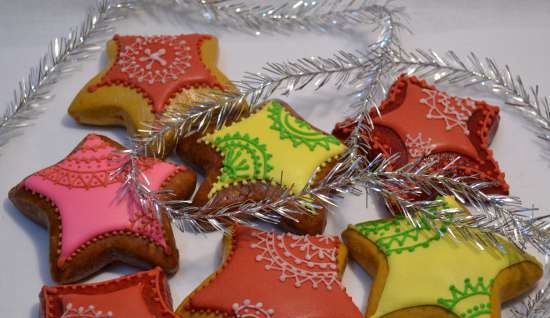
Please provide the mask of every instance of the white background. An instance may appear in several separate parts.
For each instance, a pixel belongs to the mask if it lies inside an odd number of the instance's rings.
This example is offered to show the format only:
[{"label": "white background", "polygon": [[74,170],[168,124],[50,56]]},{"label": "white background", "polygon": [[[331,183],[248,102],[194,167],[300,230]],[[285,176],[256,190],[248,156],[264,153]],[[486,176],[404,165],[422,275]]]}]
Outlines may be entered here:
[{"label": "white background", "polygon": [[[124,143],[125,133],[124,129],[103,129],[77,126],[65,111],[76,93],[106,62],[102,53],[95,58],[82,63],[75,72],[60,80],[53,91],[55,98],[45,105],[47,109],[21,134],[0,151],[0,313],[1,317],[38,317],[38,294],[43,284],[52,284],[49,272],[47,231],[22,216],[7,199],[8,190],[26,176],[57,161],[64,156],[90,131],[102,132]],[[394,5],[407,5],[408,23],[415,34],[401,33],[402,43],[407,48],[432,48],[441,53],[451,48],[461,56],[474,50],[480,56],[492,56],[502,65],[507,64],[529,84],[540,84],[544,93],[550,88],[548,55],[550,32],[550,1],[456,1],[424,0],[420,1],[395,1]],[[149,34],[201,32],[214,34],[220,38],[220,68],[232,79],[238,80],[245,71],[259,71],[263,64],[306,56],[329,56],[338,49],[354,50],[364,48],[364,39],[373,40],[373,35],[330,35],[298,33],[289,36],[269,35],[258,37],[198,25],[190,26],[184,20],[174,16],[140,14],[133,19],[117,23],[117,31],[123,34]],[[0,103],[9,101],[17,80],[23,77],[45,51],[48,41],[54,37],[65,34],[69,28],[80,23],[91,1],[77,0],[22,0],[16,1],[0,0]],[[550,211],[548,196],[549,159],[529,128],[531,124],[518,117],[513,111],[504,110],[501,124],[492,146],[496,158],[505,172],[513,194],[521,197],[527,205],[533,204],[545,211]],[[181,256],[181,269],[170,281],[175,306],[218,266],[221,248],[219,232],[204,236],[176,233]],[[330,130],[336,121],[345,115],[348,102],[345,92],[327,91],[297,93],[286,99],[303,115],[325,130]],[[371,205],[365,210],[364,198],[348,198],[331,217],[327,233],[339,234],[347,224],[376,218],[384,213]],[[370,280],[357,265],[351,263],[344,276],[344,283],[358,306],[364,311]],[[118,265],[109,267],[90,281],[98,281],[133,272],[135,268]],[[489,99],[492,103],[503,104],[497,100]]]}]

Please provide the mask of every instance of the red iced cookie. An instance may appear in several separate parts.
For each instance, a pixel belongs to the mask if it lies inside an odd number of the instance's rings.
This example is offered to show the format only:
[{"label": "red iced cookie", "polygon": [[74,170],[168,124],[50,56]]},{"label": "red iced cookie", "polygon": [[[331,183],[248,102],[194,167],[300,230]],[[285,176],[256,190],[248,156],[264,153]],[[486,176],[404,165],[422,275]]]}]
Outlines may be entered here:
[{"label": "red iced cookie", "polygon": [[176,318],[177,316],[173,313],[169,288],[161,268],[155,269],[99,283],[43,287],[41,294],[41,318],[75,318],[79,317],[112,318],[118,317],[139,318]]},{"label": "red iced cookie", "polygon": [[345,267],[347,256],[347,249],[337,236],[280,234],[235,225],[231,234],[225,237],[225,246],[224,261],[217,272],[209,277],[185,299],[176,312],[185,318],[240,318],[251,317],[272,318],[283,317],[304,318],[308,317],[323,318],[361,318],[362,314],[346,293],[341,284],[341,275]]},{"label": "red iced cookie", "polygon": [[[381,117],[373,109],[370,114],[375,124],[371,136],[364,135],[360,138],[371,145],[371,150],[367,156],[371,159],[382,153],[385,157],[395,154],[400,155],[391,168],[395,169],[413,161],[420,160],[420,164],[437,159],[438,163],[434,168],[440,168],[459,157],[453,166],[452,175],[478,175],[481,180],[493,181],[495,185],[484,189],[486,193],[507,194],[509,188],[499,167],[488,147],[497,129],[499,118],[499,108],[489,105],[483,101],[479,101],[450,96],[416,77],[401,75],[392,86],[386,100],[379,106]],[[350,119],[337,124],[333,132],[339,139],[346,139],[354,128]]]}]

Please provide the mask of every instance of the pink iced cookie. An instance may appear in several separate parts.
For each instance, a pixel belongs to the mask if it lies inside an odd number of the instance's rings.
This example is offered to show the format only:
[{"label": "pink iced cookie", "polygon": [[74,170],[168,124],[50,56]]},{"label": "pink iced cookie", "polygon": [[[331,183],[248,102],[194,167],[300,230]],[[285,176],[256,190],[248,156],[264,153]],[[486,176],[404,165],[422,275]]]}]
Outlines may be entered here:
[{"label": "pink iced cookie", "polygon": [[[103,136],[90,134],[65,158],[56,164],[32,174],[11,190],[9,196],[12,202],[26,215],[37,222],[48,226],[50,230],[50,262],[53,279],[60,282],[68,282],[78,280],[91,274],[111,262],[118,261],[138,265],[158,265],[168,272],[175,272],[178,266],[178,254],[168,218],[163,214],[161,223],[152,213],[143,210],[130,195],[122,195],[120,190],[124,180],[124,174],[112,175],[125,161],[126,155],[113,152],[124,147]],[[195,184],[195,175],[184,167],[150,158],[141,158],[139,163],[149,182],[151,190],[172,189],[178,198],[186,198],[191,195]]]}]

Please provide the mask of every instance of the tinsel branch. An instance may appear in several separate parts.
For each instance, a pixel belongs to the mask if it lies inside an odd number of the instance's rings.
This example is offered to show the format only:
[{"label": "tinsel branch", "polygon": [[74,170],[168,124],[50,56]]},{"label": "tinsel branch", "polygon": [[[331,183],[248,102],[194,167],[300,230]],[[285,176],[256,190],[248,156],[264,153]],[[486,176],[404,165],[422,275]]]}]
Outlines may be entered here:
[{"label": "tinsel branch", "polygon": [[28,126],[31,119],[35,118],[40,112],[43,105],[52,98],[50,91],[52,87],[59,79],[61,74],[66,74],[73,69],[71,62],[78,62],[90,57],[95,52],[101,49],[101,45],[97,43],[113,30],[110,24],[119,19],[123,18],[128,9],[133,8],[134,1],[100,0],[94,9],[90,10],[82,24],[74,29],[66,36],[53,39],[49,44],[47,52],[39,60],[37,65],[31,69],[26,78],[18,83],[18,88],[14,90],[13,99],[8,105],[0,120],[0,147],[4,146],[17,132],[20,128]]},{"label": "tinsel branch", "polygon": [[382,21],[391,17],[393,28],[406,27],[401,21],[403,7],[394,7],[387,3],[383,5],[376,4],[369,0],[347,0],[343,1],[333,0],[310,1],[296,0],[274,4],[255,4],[251,5],[245,2],[235,1],[181,0],[172,3],[185,8],[197,7],[203,11],[203,15],[210,23],[227,28],[239,30],[255,34],[278,32],[288,33],[300,30],[313,31],[345,30],[358,25],[367,25],[378,31],[382,31]]},{"label": "tinsel branch", "polygon": [[243,202],[232,205],[221,207],[215,205],[215,197],[202,206],[194,206],[191,201],[165,199],[169,193],[163,192],[156,192],[149,189],[149,182],[139,167],[139,153],[144,148],[134,141],[135,148],[124,151],[129,157],[113,175],[124,174],[126,178],[125,184],[121,189],[121,195],[132,195],[144,211],[159,213],[164,210],[180,230],[187,231],[201,232],[207,230],[225,230],[227,223],[247,223],[259,220],[272,223],[279,223],[281,218],[292,219],[301,214],[312,214],[321,206],[336,206],[335,197],[348,193],[357,195],[361,193],[357,186],[357,179],[355,173],[360,163],[356,161],[341,161],[329,172],[324,180],[312,187],[313,177],[308,180],[306,187],[294,193],[291,188],[282,188],[277,191],[270,191],[264,200]]},{"label": "tinsel branch", "polygon": [[548,97],[542,96],[538,85],[532,86],[526,86],[521,76],[513,74],[509,66],[499,67],[493,58],[485,58],[483,61],[473,52],[468,55],[466,61],[462,59],[453,51],[448,51],[445,55],[439,54],[431,50],[426,51],[418,49],[414,53],[401,50],[393,51],[392,57],[396,73],[402,73],[417,74],[421,77],[434,79],[436,83],[445,82],[451,84],[469,87],[476,86],[490,91],[500,96],[504,97],[506,104],[520,111],[534,121],[541,130],[540,137],[546,141],[550,141],[550,106]]},{"label": "tinsel branch", "polygon": [[331,82],[338,88],[348,85],[352,85],[365,78],[372,77],[377,70],[373,67],[373,63],[380,63],[380,55],[377,50],[385,50],[379,48],[366,53],[359,53],[339,52],[330,58],[302,58],[293,62],[277,63],[268,63],[261,73],[245,73],[243,80],[237,83],[238,92],[226,91],[213,91],[204,95],[192,105],[187,105],[166,111],[156,123],[141,131],[140,137],[144,145],[154,145],[158,150],[163,148],[166,135],[173,135],[179,138],[198,132],[203,132],[213,124],[218,128],[242,115],[254,111],[261,103],[277,92],[283,95],[309,87],[319,89]]},{"label": "tinsel branch", "polygon": [[[490,233],[498,233],[506,237],[524,250],[529,244],[544,253],[550,252],[548,234],[549,223],[542,218],[535,218],[531,215],[534,209],[521,206],[521,202],[518,198],[501,195],[493,195],[485,194],[482,190],[493,185],[492,183],[478,180],[473,176],[464,176],[454,177],[451,172],[454,161],[436,172],[431,170],[436,161],[419,166],[415,163],[408,164],[399,169],[389,171],[385,169],[397,158],[383,158],[379,156],[369,163],[369,169],[370,173],[365,175],[366,179],[361,180],[368,191],[380,194],[384,197],[389,210],[393,213],[404,214],[413,224],[417,224],[418,216],[425,222],[449,220],[446,211],[436,212],[430,207],[438,202],[428,201],[409,201],[407,194],[422,195],[452,195],[463,204],[468,204],[476,214],[465,216],[456,216],[452,218],[451,230],[455,229],[457,234],[474,241],[481,246],[498,246],[498,243]],[[475,228],[487,235],[473,237],[469,228]]]}]

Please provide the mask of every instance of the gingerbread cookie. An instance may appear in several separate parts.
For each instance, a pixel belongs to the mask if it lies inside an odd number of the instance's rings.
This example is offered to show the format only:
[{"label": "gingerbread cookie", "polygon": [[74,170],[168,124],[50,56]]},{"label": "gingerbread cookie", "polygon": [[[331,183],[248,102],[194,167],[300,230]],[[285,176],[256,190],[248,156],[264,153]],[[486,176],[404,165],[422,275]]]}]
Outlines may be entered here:
[{"label": "gingerbread cookie", "polygon": [[236,225],[225,238],[224,261],[219,270],[208,278],[193,292],[185,299],[176,312],[185,318],[234,318],[255,317],[267,318],[288,317],[342,318],[351,317],[358,318],[362,315],[343,288],[340,279],[346,265],[347,251],[337,236],[278,234]]},{"label": "gingerbread cookie", "polygon": [[[542,266],[535,258],[523,252],[504,238],[495,234],[496,238],[505,249],[505,253],[488,248],[481,250],[473,243],[464,239],[454,240],[441,223],[442,230],[438,231],[426,224],[421,224],[421,228],[414,228],[404,217],[367,222],[351,226],[342,234],[351,255],[374,279],[369,297],[366,317],[402,318],[417,317],[446,318],[478,317],[499,318],[501,303],[516,297],[531,288],[542,275]],[[453,198],[445,197],[448,207],[460,207]]]},{"label": "gingerbread cookie", "polygon": [[[210,35],[190,34],[189,35],[159,36],[124,36],[116,35],[107,44],[108,67],[85,85],[75,98],[69,108],[69,114],[78,122],[84,124],[125,126],[132,135],[154,123],[159,116],[168,110],[189,105],[202,94],[214,90],[233,89],[232,83],[216,68],[218,46],[217,39]],[[167,155],[173,147],[171,137],[167,136],[165,149],[154,149],[156,154],[162,156]]]},{"label": "gingerbread cookie", "polygon": [[172,309],[172,303],[168,285],[162,270],[158,268],[98,283],[43,287],[40,295],[41,303],[41,318],[114,318],[118,317],[147,318],[177,318]]},{"label": "gingerbread cookie", "polygon": [[[321,180],[328,173],[342,153],[346,151],[346,146],[333,136],[317,129],[299,117],[289,106],[278,100],[272,100],[267,102],[252,114],[217,130],[211,127],[205,135],[196,134],[183,139],[176,150],[181,157],[205,169],[206,176],[194,198],[195,205],[204,205],[209,199],[214,198],[214,206],[224,206],[248,200],[261,200],[281,192],[280,188],[290,188],[292,193],[299,193],[306,185],[311,176],[315,173],[314,180]],[[285,220],[284,225],[297,232],[312,234],[322,233],[326,222],[325,210],[320,208],[315,216],[297,215],[298,222]]]},{"label": "gingerbread cookie", "polygon": [[[124,148],[107,137],[90,134],[65,158],[58,163],[35,173],[25,179],[10,191],[9,198],[20,211],[31,219],[49,228],[50,260],[51,273],[54,280],[63,283],[79,280],[97,271],[111,262],[118,261],[141,266],[159,265],[170,274],[177,270],[179,259],[169,219],[166,215],[161,214],[162,223],[158,220],[154,211],[144,211],[129,193],[124,194],[121,189],[125,178],[124,174],[112,175],[125,161],[127,155],[113,152]],[[171,198],[188,198],[194,190],[196,175],[183,167],[150,158],[141,158],[138,164],[150,183],[150,190],[164,189],[173,191]]]},{"label": "gingerbread cookie", "polygon": [[[403,75],[392,86],[387,98],[379,108],[381,116],[374,109],[370,113],[374,123],[374,128],[370,136],[361,136],[362,140],[372,146],[367,156],[371,159],[380,154],[386,157],[397,154],[399,155],[392,168],[397,169],[410,162],[426,163],[437,159],[438,163],[433,168],[438,170],[459,157],[452,167],[452,174],[465,176],[476,175],[481,179],[493,182],[494,186],[483,189],[488,193],[507,194],[509,188],[497,163],[493,158],[492,152],[488,147],[496,132],[499,120],[499,109],[484,102],[450,96],[423,81],[416,78]],[[341,139],[346,139],[354,128],[349,119],[336,125],[333,133]]]}]

